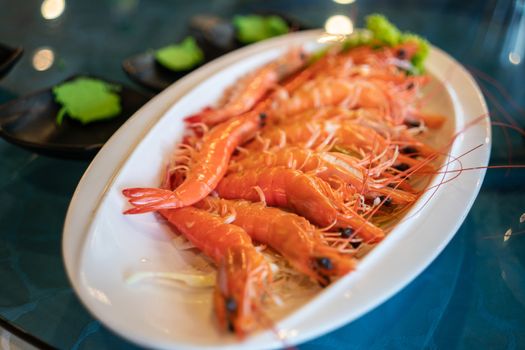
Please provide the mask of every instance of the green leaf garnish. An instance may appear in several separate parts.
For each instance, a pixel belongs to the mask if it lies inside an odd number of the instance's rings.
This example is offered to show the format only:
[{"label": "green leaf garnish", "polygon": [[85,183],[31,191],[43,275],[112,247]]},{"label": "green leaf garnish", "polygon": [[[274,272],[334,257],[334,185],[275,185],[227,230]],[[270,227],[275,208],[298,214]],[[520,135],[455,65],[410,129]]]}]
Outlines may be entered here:
[{"label": "green leaf garnish", "polygon": [[404,33],[401,38],[401,43],[412,42],[417,44],[418,48],[417,52],[412,56],[411,62],[413,66],[414,74],[420,74],[424,72],[424,62],[428,56],[430,51],[430,43],[425,39],[415,34],[409,33]]},{"label": "green leaf garnish", "polygon": [[373,14],[366,17],[366,25],[367,29],[371,31],[374,39],[381,44],[389,46],[394,46],[400,43],[401,33],[398,28],[389,21],[385,16],[378,14]]},{"label": "green leaf garnish", "polygon": [[56,86],[52,89],[56,102],[60,103],[62,107],[56,117],[56,123],[60,126],[66,114],[71,118],[79,121],[83,124],[85,124],[101,120],[109,119],[118,115],[121,113],[120,97],[116,92],[120,90],[120,86],[112,84],[96,79],[84,77],[80,77],[70,81],[65,82]]},{"label": "green leaf garnish", "polygon": [[155,52],[155,58],[160,64],[169,69],[175,71],[185,71],[193,68],[204,61],[204,55],[193,37],[187,37],[179,44],[173,44],[160,49]]},{"label": "green leaf garnish", "polygon": [[369,30],[357,29],[344,41],[343,46],[343,51],[360,46],[369,45],[371,45],[374,38],[372,34]]},{"label": "green leaf garnish", "polygon": [[407,32],[403,33],[383,15],[379,14],[373,14],[366,17],[366,29],[357,30],[344,41],[343,46],[343,50],[347,50],[353,48],[364,45],[368,45],[374,47],[394,46],[405,43],[410,42],[417,44],[417,52],[411,57],[412,68],[407,74],[422,74],[424,71],[424,63],[430,51],[430,45],[428,41],[417,35]]},{"label": "green leaf garnish", "polygon": [[281,17],[275,16],[246,15],[248,16],[235,16],[233,22],[237,35],[237,39],[242,43],[247,44],[256,42],[287,33],[288,33],[290,29],[288,25]]}]

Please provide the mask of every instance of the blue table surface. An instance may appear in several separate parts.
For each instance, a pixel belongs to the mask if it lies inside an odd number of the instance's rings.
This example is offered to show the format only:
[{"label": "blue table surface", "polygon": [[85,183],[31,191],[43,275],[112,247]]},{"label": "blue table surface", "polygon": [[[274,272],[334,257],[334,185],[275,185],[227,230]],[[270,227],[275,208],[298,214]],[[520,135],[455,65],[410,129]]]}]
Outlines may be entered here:
[{"label": "blue table surface", "polygon": [[[367,13],[382,12],[402,28],[424,35],[435,45],[448,52],[473,72],[486,95],[494,120],[514,119],[521,127],[525,126],[525,1],[414,1],[358,0],[349,4],[338,4],[336,0],[192,1],[130,0],[66,1],[65,12],[55,20],[45,20],[41,13],[41,1],[0,0],[0,43],[25,47],[25,54],[13,71],[0,82],[0,102],[50,86],[76,73],[85,72],[140,88],[126,78],[120,66],[123,59],[133,54],[181,39],[191,16],[202,13],[211,13],[225,16],[262,10],[271,10],[291,15],[313,27],[322,27],[328,17],[338,14],[349,16],[358,26]],[[299,349],[366,349],[475,348],[508,349],[525,348],[525,223],[520,224],[519,218],[525,211],[525,171],[518,169],[512,170],[489,170],[479,196],[456,236],[434,262],[417,278],[392,298],[357,320],[337,330],[299,346]],[[52,347],[63,349],[130,349],[136,347],[106,329],[86,311],[73,292],[65,275],[61,252],[61,233],[66,210],[74,189],[89,162],[56,159],[32,153],[0,140],[0,309],[0,318]],[[493,126],[494,140],[491,161],[492,165],[525,164],[525,139],[516,132],[509,131],[508,142],[501,128]],[[48,69],[38,72],[34,67],[34,57],[43,47],[54,51],[54,61]],[[508,228],[513,230],[512,236],[503,237]],[[497,81],[496,85],[486,75]]]}]

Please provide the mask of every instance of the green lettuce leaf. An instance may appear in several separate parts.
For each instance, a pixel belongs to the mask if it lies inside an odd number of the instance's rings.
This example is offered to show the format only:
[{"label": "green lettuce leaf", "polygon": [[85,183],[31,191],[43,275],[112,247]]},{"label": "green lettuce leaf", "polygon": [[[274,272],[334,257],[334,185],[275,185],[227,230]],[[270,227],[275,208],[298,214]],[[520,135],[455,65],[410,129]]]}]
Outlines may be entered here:
[{"label": "green lettuce leaf", "polygon": [[155,58],[160,64],[169,69],[175,71],[184,71],[189,70],[200,64],[204,61],[204,55],[193,37],[187,37],[179,44],[175,44],[169,45],[160,49],[155,52]]},{"label": "green lettuce leaf", "polygon": [[62,107],[57,115],[56,120],[57,124],[61,125],[63,119],[66,115],[85,124],[101,120],[109,119],[115,117],[121,113],[120,97],[116,92],[120,91],[120,86],[112,84],[96,79],[84,77],[80,77],[70,81],[65,82],[56,86],[52,89],[55,99]]},{"label": "green lettuce leaf", "polygon": [[367,45],[371,45],[373,41],[374,38],[371,32],[367,30],[357,29],[344,41],[343,45],[343,49],[344,51],[350,49],[361,46]]},{"label": "green lettuce leaf", "polygon": [[429,54],[430,50],[430,43],[425,39],[415,34],[409,33],[404,33],[401,38],[401,43],[412,42],[417,43],[418,48],[417,52],[413,56],[411,60],[414,70],[413,74],[420,74],[424,72],[424,63]]},{"label": "green lettuce leaf", "polygon": [[237,38],[241,43],[248,44],[256,42],[287,33],[288,33],[290,29],[287,23],[281,18],[277,16],[270,16],[248,15],[246,16],[234,16],[233,23],[237,34]]},{"label": "green lettuce leaf", "polygon": [[400,43],[401,33],[398,28],[394,25],[384,16],[380,14],[373,14],[366,17],[366,25],[367,29],[371,31],[374,39],[381,44],[389,46],[394,46]]},{"label": "green lettuce leaf", "polygon": [[417,44],[418,49],[411,60],[413,67],[409,74],[420,74],[424,72],[424,63],[430,51],[430,45],[428,41],[421,37],[415,34],[407,32],[403,33],[383,15],[379,14],[373,14],[366,17],[366,27],[368,31],[368,37],[364,36],[364,32],[360,33],[358,32],[351,36],[345,43],[344,49],[351,48],[362,45],[385,46],[394,46],[408,42],[413,42]]}]

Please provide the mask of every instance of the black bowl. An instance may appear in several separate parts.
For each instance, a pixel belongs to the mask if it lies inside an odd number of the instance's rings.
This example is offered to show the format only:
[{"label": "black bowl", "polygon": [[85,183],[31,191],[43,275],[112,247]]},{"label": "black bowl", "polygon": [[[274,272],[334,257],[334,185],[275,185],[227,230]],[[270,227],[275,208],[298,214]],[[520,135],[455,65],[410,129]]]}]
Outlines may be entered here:
[{"label": "black bowl", "polygon": [[152,97],[123,86],[119,92],[121,100],[122,111],[120,115],[112,119],[95,122],[85,125],[76,120],[66,117],[60,126],[56,124],[56,116],[61,107],[55,100],[51,88],[8,102],[0,106],[0,136],[9,142],[40,154],[73,159],[91,159],[116,130],[137,110]]},{"label": "black bowl", "polygon": [[0,78],[3,78],[13,67],[18,60],[19,60],[23,53],[23,49],[20,47],[14,48],[1,44],[0,45]]}]

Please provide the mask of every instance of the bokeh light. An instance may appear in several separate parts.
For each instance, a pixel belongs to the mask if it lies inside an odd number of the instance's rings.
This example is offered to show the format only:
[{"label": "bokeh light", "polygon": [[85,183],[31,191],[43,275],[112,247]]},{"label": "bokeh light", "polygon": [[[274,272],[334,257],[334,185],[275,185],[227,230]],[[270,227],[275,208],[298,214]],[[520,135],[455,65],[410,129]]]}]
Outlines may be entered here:
[{"label": "bokeh light", "polygon": [[65,0],[45,0],[42,2],[41,9],[41,13],[44,19],[51,20],[55,19],[61,16],[65,9]]},{"label": "bokeh light", "polygon": [[521,61],[521,58],[519,54],[515,52],[510,52],[509,55],[509,60],[512,64],[517,65],[519,65]]},{"label": "bokeh light", "polygon": [[353,32],[353,24],[352,20],[348,17],[343,15],[335,15],[330,17],[329,17],[325,23],[324,27],[326,32],[330,34],[341,34],[348,35]]},{"label": "bokeh light", "polygon": [[35,70],[39,71],[43,71],[47,70],[53,65],[55,57],[53,50],[49,48],[41,48],[36,50],[33,56],[32,60],[32,64]]},{"label": "bokeh light", "polygon": [[336,3],[341,4],[350,4],[355,2],[355,0],[332,0]]}]

